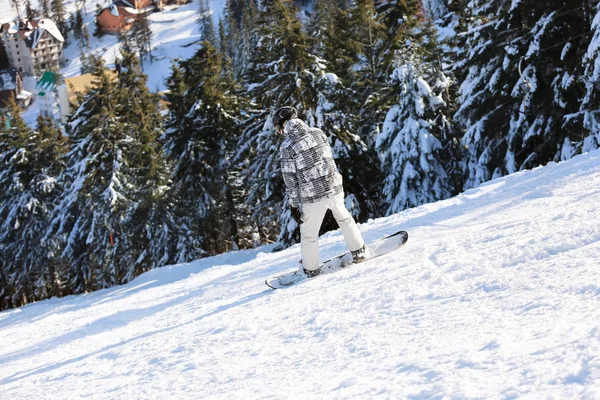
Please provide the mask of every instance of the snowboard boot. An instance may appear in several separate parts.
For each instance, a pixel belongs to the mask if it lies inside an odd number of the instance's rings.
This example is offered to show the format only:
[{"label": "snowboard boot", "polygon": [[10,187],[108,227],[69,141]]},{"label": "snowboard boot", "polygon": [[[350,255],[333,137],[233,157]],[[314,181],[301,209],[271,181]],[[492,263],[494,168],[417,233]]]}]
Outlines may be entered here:
[{"label": "snowboard boot", "polygon": [[298,264],[298,266],[301,272],[303,273],[309,278],[319,275],[321,272],[321,270],[320,269],[312,270],[308,270],[304,268],[302,264],[302,260],[300,260]]},{"label": "snowboard boot", "polygon": [[303,271],[305,275],[309,278],[315,277],[316,276],[320,274],[320,269],[312,270],[308,270],[303,268]]},{"label": "snowboard boot", "polygon": [[359,249],[351,252],[352,257],[355,264],[363,262],[366,258],[366,245],[364,245]]}]

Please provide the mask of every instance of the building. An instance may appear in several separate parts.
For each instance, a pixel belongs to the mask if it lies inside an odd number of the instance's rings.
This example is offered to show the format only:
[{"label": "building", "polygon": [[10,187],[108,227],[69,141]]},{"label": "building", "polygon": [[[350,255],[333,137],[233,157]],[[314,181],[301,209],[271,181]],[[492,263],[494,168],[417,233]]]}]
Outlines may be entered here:
[{"label": "building", "polygon": [[122,30],[126,31],[130,29],[135,17],[141,13],[144,13],[149,11],[153,5],[151,0],[133,0],[129,1],[125,0],[117,0],[109,6],[101,11],[96,17],[97,23],[105,33],[112,34],[117,34]]},{"label": "building", "polygon": [[57,88],[59,79],[59,75],[49,71],[46,71],[39,80],[36,85],[37,95],[36,100],[39,104],[40,116],[49,117],[53,120],[61,119],[61,117],[58,100]]},{"label": "building", "polygon": [[52,20],[45,18],[31,20],[23,19],[2,24],[0,28],[0,34],[5,47],[11,67],[18,69],[22,74],[30,76],[39,75],[46,70],[59,70],[64,64],[64,55],[63,51],[64,39],[56,25]]},{"label": "building", "polygon": [[18,104],[22,107],[26,107],[30,104],[32,95],[31,93],[23,89],[23,81],[20,72],[15,68],[4,70],[0,70],[0,108],[5,108],[10,98],[14,96]]}]

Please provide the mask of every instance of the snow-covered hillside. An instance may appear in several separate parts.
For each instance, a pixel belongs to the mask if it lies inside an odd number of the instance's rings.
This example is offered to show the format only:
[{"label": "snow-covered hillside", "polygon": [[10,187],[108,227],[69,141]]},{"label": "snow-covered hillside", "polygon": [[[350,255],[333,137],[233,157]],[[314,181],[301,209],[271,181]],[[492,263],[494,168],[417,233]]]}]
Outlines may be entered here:
[{"label": "snow-covered hillside", "polygon": [[[157,92],[166,89],[165,80],[170,74],[172,59],[186,59],[192,56],[198,48],[197,42],[201,39],[197,22],[198,16],[199,4],[198,0],[194,0],[190,3],[180,6],[167,6],[163,11],[150,14],[149,19],[153,34],[152,41],[152,52],[155,59],[151,64],[147,59],[144,63],[144,72],[149,76],[148,85],[150,90]],[[110,0],[88,0],[85,7],[84,22],[87,26],[91,40],[89,53],[101,55],[107,65],[111,66],[120,52],[120,45],[116,36],[106,35],[100,38],[95,38],[92,34],[95,30],[95,13],[97,3],[104,7],[110,4]],[[79,75],[81,63],[81,51],[78,41],[71,36],[71,43],[65,50],[66,67],[61,70],[63,76],[68,77]],[[226,0],[208,0],[216,27],[223,16]],[[16,17],[16,12],[12,9],[8,0],[0,0],[0,22],[6,22]],[[69,13],[74,13],[79,5],[84,3],[74,0],[64,0],[65,8]],[[33,0],[32,5],[37,8],[37,2]]]},{"label": "snow-covered hillside", "polygon": [[[144,71],[148,76],[148,88],[155,93],[166,89],[166,80],[170,75],[173,60],[190,58],[199,47],[198,43],[202,38],[199,30],[198,17],[199,4],[198,0],[194,0],[190,3],[180,6],[166,6],[163,11],[150,14],[148,19],[153,33],[152,40],[152,52],[154,59],[151,63],[147,58],[143,64]],[[85,50],[87,54],[101,55],[108,67],[114,66],[115,59],[120,56],[120,44],[117,37],[113,35],[107,35],[97,38],[92,35],[95,30],[95,13],[97,4],[105,7],[110,4],[111,0],[87,0],[83,17],[90,34],[90,48]],[[81,75],[81,48],[78,40],[71,36],[70,43],[64,50],[66,65],[60,71],[65,78]],[[226,0],[208,0],[215,26],[223,16]],[[16,17],[16,13],[10,4],[9,0],[0,0],[0,23],[9,21]],[[39,103],[34,100],[32,104],[24,113],[23,117],[29,125],[35,126],[39,111]],[[64,0],[65,9],[69,13],[73,13],[84,3],[76,0]],[[32,77],[25,77],[25,89],[35,93],[36,80]],[[39,8],[38,2],[33,0],[32,4],[34,8]]]},{"label": "snow-covered hillside", "polygon": [[[96,399],[289,399],[511,398],[600,399],[600,165],[600,151],[494,181],[454,198],[362,224],[361,229],[369,241],[402,228],[411,233],[407,246],[387,256],[277,292],[265,287],[264,278],[291,269],[299,257],[299,246],[274,254],[268,248],[232,253],[148,272],[127,285],[93,293],[47,301],[0,313],[0,398],[13,399],[91,398]],[[332,256],[346,249],[339,231],[322,236],[322,257]]]}]

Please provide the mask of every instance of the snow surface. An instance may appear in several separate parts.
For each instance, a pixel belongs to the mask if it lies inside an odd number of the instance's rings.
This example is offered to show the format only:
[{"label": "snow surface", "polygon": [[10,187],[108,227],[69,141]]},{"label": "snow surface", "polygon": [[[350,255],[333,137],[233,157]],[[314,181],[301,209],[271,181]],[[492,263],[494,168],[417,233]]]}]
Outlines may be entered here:
[{"label": "snow surface", "polygon": [[[456,197],[365,223],[359,227],[368,241],[404,228],[411,234],[406,247],[375,260],[283,290],[272,291],[263,284],[265,278],[292,269],[300,256],[298,246],[274,254],[269,247],[230,253],[189,263],[150,271],[126,285],[88,294],[49,300],[0,313],[0,397],[7,399],[56,399],[84,397],[94,399],[344,399],[507,398],[600,399],[600,150],[559,163],[494,180]],[[346,251],[340,232],[331,232],[321,237],[322,258]]]}]

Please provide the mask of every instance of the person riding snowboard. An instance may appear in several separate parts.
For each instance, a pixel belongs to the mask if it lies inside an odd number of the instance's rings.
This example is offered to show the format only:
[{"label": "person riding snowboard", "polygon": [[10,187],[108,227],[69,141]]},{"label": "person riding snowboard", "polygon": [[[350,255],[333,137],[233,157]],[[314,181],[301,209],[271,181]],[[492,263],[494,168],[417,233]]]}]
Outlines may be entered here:
[{"label": "person riding snowboard", "polygon": [[353,218],[345,206],[341,175],[338,171],[326,136],[321,129],[310,127],[300,120],[294,107],[282,107],[275,112],[272,121],[277,133],[284,136],[280,151],[281,168],[292,217],[300,225],[302,258],[301,267],[308,277],[319,274],[319,253],[318,234],[326,212],[330,209],[340,228],[355,263],[364,261],[366,250],[365,243]]}]

